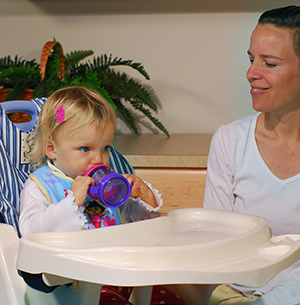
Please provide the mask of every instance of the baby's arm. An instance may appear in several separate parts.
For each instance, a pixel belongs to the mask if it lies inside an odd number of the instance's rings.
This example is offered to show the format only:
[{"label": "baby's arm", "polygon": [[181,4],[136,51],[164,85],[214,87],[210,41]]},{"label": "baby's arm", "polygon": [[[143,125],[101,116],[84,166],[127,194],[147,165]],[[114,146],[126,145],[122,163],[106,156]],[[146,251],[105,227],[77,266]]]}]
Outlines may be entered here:
[{"label": "baby's arm", "polygon": [[22,236],[33,233],[44,232],[78,231],[83,229],[86,219],[82,212],[78,211],[78,206],[74,203],[75,199],[73,192],[69,191],[67,197],[56,204],[51,204],[46,198],[37,185],[33,180],[29,179],[26,182],[20,198],[20,212],[19,225]]},{"label": "baby's arm", "polygon": [[159,217],[161,214],[161,207],[163,203],[161,196],[157,190],[153,188],[149,182],[142,181],[141,179],[133,175],[123,175],[128,179],[130,183],[133,183],[132,188],[132,192],[128,200],[120,208],[121,213],[124,223],[132,222]]},{"label": "baby's arm", "polygon": [[158,207],[158,205],[156,201],[153,193],[151,189],[146,185],[144,181],[139,178],[138,176],[131,174],[124,174],[124,177],[128,180],[131,185],[131,189],[130,196],[134,198],[141,198],[141,200],[145,202],[154,208]]}]

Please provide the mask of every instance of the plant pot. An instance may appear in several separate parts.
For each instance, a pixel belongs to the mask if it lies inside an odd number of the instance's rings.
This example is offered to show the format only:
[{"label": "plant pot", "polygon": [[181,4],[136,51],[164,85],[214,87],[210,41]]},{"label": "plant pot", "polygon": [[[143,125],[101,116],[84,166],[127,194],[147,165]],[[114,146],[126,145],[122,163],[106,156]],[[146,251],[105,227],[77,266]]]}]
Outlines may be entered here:
[{"label": "plant pot", "polygon": [[[18,123],[27,122],[31,120],[31,116],[30,115],[26,113],[22,113],[16,112],[17,113],[12,113],[8,114],[8,116],[13,123]],[[33,89],[25,89],[19,96],[19,100],[31,100],[33,97]],[[0,103],[5,102],[5,99],[7,94],[10,89],[11,88],[4,88],[0,89]]]}]

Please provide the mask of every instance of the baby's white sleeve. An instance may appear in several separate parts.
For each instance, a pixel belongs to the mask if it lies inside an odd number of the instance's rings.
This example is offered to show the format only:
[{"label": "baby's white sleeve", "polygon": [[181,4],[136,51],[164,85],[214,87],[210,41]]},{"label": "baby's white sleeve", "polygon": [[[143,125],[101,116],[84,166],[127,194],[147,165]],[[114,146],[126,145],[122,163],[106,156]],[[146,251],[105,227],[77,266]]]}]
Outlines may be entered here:
[{"label": "baby's white sleeve", "polygon": [[56,204],[49,203],[44,195],[37,185],[33,180],[29,179],[26,182],[20,197],[20,212],[19,225],[20,231],[23,236],[33,233],[44,232],[52,232],[75,231],[81,230],[85,228],[85,224],[87,220],[85,216],[75,203],[73,193],[69,190],[68,196]]},{"label": "baby's white sleeve", "polygon": [[147,203],[141,200],[141,198],[135,198],[129,197],[128,199],[120,208],[121,213],[123,220],[125,223],[132,222],[159,217],[161,214],[161,208],[163,204],[163,201],[160,194],[157,189],[153,188],[151,184],[148,182],[144,181],[153,193],[154,196],[156,201],[157,207],[153,207]]}]

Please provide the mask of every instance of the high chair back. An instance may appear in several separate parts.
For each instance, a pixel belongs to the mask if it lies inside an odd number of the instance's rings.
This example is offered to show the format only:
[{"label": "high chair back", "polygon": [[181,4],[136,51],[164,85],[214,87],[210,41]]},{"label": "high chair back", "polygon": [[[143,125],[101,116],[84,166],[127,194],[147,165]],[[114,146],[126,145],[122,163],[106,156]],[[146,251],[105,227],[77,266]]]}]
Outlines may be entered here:
[{"label": "high chair back", "polygon": [[[19,214],[20,210],[19,200],[21,191],[28,176],[31,172],[31,166],[27,158],[27,155],[30,149],[30,143],[28,143],[28,133],[34,129],[40,112],[43,105],[47,99],[45,98],[41,98],[30,101],[13,101],[5,102],[0,104],[0,222],[12,225],[20,236],[18,225]],[[110,165],[116,172],[121,174],[128,173],[134,173],[134,169],[123,156],[112,147],[110,151]],[[33,118],[28,122],[13,124],[6,114],[20,112],[28,113]]]},{"label": "high chair back", "polygon": [[[41,99],[33,102],[29,101],[21,101],[5,102],[0,104],[0,178],[0,213],[2,221],[13,226],[19,234],[18,224],[19,212],[19,199],[20,193],[31,169],[31,167],[24,154],[26,151],[26,146],[27,132],[33,128],[37,119],[38,114],[45,99]],[[31,113],[32,118],[31,122],[16,125],[11,122],[5,113],[17,112],[21,112]]]}]

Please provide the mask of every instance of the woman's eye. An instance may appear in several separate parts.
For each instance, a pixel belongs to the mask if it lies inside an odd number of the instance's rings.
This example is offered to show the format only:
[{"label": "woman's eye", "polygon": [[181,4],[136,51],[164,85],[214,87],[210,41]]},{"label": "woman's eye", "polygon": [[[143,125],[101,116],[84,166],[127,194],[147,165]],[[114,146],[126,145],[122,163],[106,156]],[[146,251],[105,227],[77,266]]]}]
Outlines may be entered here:
[{"label": "woman's eye", "polygon": [[88,152],[89,150],[89,148],[87,147],[82,147],[79,149],[83,152]]},{"label": "woman's eye", "polygon": [[106,146],[101,150],[105,151],[109,151],[110,147],[111,146]]},{"label": "woman's eye", "polygon": [[272,63],[266,62],[266,65],[271,68],[278,66],[277,65]]}]

